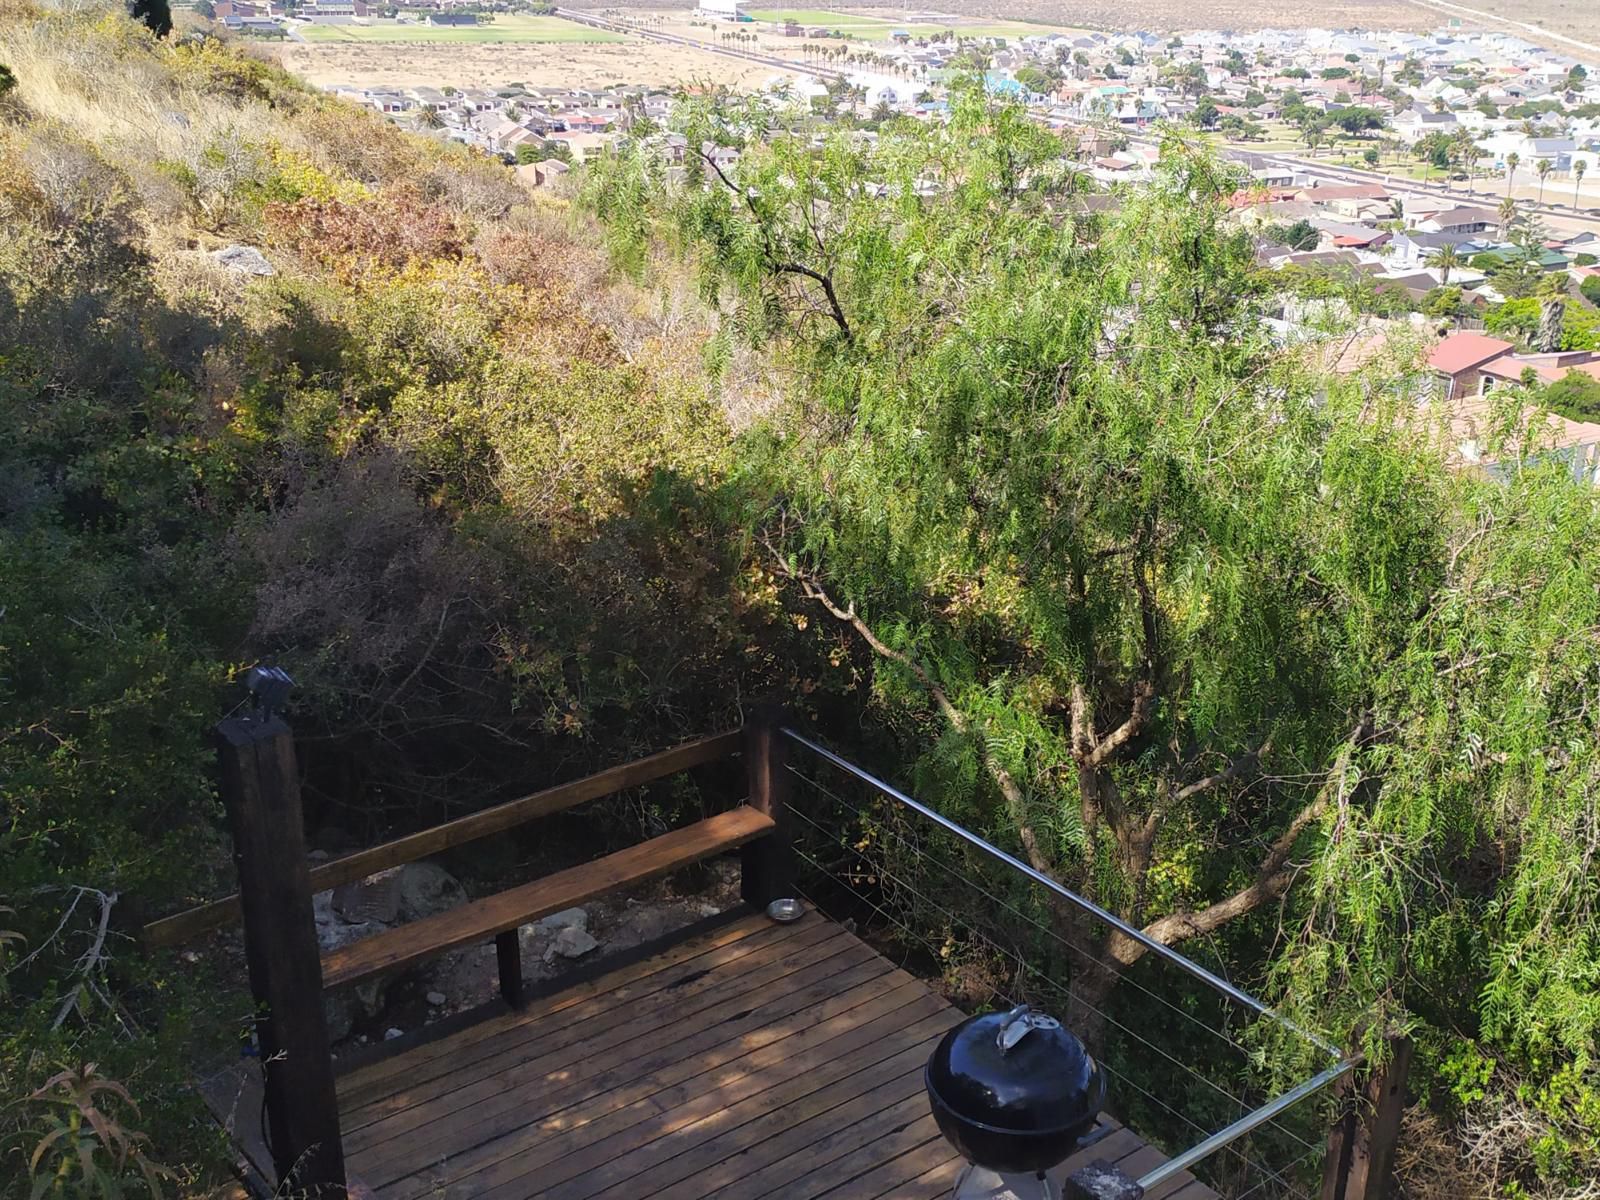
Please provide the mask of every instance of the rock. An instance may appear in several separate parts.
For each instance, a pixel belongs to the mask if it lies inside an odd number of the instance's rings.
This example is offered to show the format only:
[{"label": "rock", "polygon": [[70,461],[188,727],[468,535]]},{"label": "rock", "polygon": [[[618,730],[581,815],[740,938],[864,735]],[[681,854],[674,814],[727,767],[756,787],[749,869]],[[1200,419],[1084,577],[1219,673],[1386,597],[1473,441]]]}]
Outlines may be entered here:
[{"label": "rock", "polygon": [[335,993],[324,997],[324,1005],[330,1042],[338,1042],[349,1036],[354,1025],[354,1013],[348,996],[343,993]]},{"label": "rock", "polygon": [[558,956],[570,959],[575,959],[587,954],[598,948],[600,942],[585,930],[574,926],[569,926],[558,933],[545,950],[543,958],[546,963],[550,963]]},{"label": "rock", "polygon": [[677,906],[644,905],[626,910],[609,934],[608,943],[619,949],[627,949],[658,938],[693,919],[689,912]]},{"label": "rock", "polygon": [[332,950],[380,930],[382,926],[366,922],[354,923],[345,920],[334,907],[334,892],[324,891],[313,895],[313,909],[319,945],[324,952]]},{"label": "rock", "polygon": [[399,916],[401,897],[401,868],[392,868],[334,889],[331,902],[333,910],[346,921],[354,923],[378,922],[384,924],[393,924]]},{"label": "rock", "polygon": [[432,863],[410,863],[398,869],[399,916],[406,921],[417,920],[436,915],[466,902],[467,896],[464,887],[448,872]]},{"label": "rock", "polygon": [[435,991],[429,991],[425,997],[426,1001],[430,1006],[437,1007],[444,1006],[447,1002],[447,996],[441,992]]},{"label": "rock", "polygon": [[714,904],[701,904],[698,908],[699,915],[703,918],[710,918],[718,915],[723,911],[720,907]]},{"label": "rock", "polygon": [[404,1035],[404,1031],[398,1028],[392,1027],[386,1030],[384,1036],[386,1041],[398,1039]]},{"label": "rock", "polygon": [[581,906],[560,911],[533,923],[535,929],[540,933],[552,936],[567,928],[574,928],[587,931],[588,925],[588,913]]},{"label": "rock", "polygon": [[384,1006],[385,981],[381,979],[373,979],[357,985],[349,991],[366,1017],[375,1017],[381,1012]]},{"label": "rock", "polygon": [[211,252],[210,257],[221,266],[233,271],[254,276],[272,276],[276,274],[275,270],[260,251],[252,247],[237,245],[232,245]]},{"label": "rock", "polygon": [[326,849],[312,849],[307,853],[308,860],[315,862],[326,862],[332,857]]}]

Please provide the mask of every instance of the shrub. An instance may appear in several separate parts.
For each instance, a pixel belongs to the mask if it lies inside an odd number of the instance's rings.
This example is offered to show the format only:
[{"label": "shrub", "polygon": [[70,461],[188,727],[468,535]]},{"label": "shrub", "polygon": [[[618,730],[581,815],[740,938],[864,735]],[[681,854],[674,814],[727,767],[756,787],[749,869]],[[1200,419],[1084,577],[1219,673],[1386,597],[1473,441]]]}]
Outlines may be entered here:
[{"label": "shrub", "polygon": [[1547,386],[1542,397],[1545,406],[1555,413],[1572,420],[1587,422],[1600,421],[1600,380],[1578,370],[1571,370],[1558,381]]},{"label": "shrub", "polygon": [[399,269],[416,260],[460,259],[466,251],[467,238],[452,215],[441,206],[424,201],[413,189],[397,188],[371,199],[358,201],[302,199],[291,203],[268,203],[264,215],[271,237],[307,259],[325,266],[338,265],[348,271],[361,271],[376,265]]},{"label": "shrub", "polygon": [[1591,304],[1600,307],[1600,276],[1590,276],[1583,279],[1579,286],[1580,294]]}]

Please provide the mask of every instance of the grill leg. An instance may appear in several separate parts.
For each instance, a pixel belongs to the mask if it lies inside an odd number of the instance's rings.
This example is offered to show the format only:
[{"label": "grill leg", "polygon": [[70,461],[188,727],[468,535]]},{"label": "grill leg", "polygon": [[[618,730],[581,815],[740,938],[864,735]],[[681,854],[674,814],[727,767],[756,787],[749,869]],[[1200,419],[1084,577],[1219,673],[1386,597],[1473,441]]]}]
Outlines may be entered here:
[{"label": "grill leg", "polygon": [[520,945],[517,928],[496,935],[495,941],[501,994],[509,1006],[514,1009],[521,1009],[524,1003]]}]

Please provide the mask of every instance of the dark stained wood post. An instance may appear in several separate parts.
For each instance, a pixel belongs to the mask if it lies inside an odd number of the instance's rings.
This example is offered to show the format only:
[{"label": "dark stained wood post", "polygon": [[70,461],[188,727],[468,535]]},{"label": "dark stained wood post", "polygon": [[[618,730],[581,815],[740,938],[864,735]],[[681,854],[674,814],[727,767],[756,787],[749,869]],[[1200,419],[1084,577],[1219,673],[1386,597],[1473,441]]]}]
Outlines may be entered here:
[{"label": "dark stained wood post", "polygon": [[257,1008],[256,1029],[264,1067],[269,1142],[281,1190],[321,1197],[345,1197],[346,1177],[324,999],[293,738],[287,723],[275,716],[259,715],[222,721],[216,729],[222,793],[232,828],[250,984]]},{"label": "dark stained wood post", "polygon": [[1349,1074],[1339,1083],[1345,1111],[1330,1132],[1325,1161],[1321,1200],[1382,1200],[1390,1193],[1395,1151],[1405,1104],[1405,1087],[1414,1046],[1408,1037],[1390,1037],[1387,1063],[1360,1079]]},{"label": "dark stained wood post", "polygon": [[507,1004],[514,1009],[522,1009],[524,1002],[524,995],[519,928],[514,928],[495,935],[500,992]]},{"label": "dark stained wood post", "polygon": [[788,715],[777,706],[755,710],[744,725],[744,755],[747,779],[748,805],[772,817],[777,827],[774,832],[746,844],[742,850],[741,896],[750,905],[763,908],[774,899],[793,896],[794,871],[788,808],[791,778],[787,766],[789,741],[779,730]]}]

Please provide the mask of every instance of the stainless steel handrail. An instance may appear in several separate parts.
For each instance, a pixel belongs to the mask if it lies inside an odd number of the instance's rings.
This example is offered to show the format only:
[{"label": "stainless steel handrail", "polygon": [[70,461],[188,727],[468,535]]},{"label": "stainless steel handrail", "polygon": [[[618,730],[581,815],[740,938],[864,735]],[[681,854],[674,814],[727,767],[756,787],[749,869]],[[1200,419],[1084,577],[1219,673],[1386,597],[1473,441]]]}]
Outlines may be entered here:
[{"label": "stainless steel handrail", "polygon": [[1297,1085],[1175,1157],[1168,1160],[1139,1178],[1136,1182],[1147,1192],[1160,1182],[1200,1162],[1351,1071],[1361,1061],[1359,1056],[1342,1061]]},{"label": "stainless steel handrail", "polygon": [[895,787],[845,759],[791,727],[783,726],[780,732],[842,770],[925,817],[969,844],[1018,871],[1156,954],[1230,999],[1274,1021],[1320,1048],[1340,1064],[1344,1063],[1344,1054],[1330,1042],[1284,1017],[1269,1006],[1089,900],[1072,891],[1048,875],[985,840]]}]

